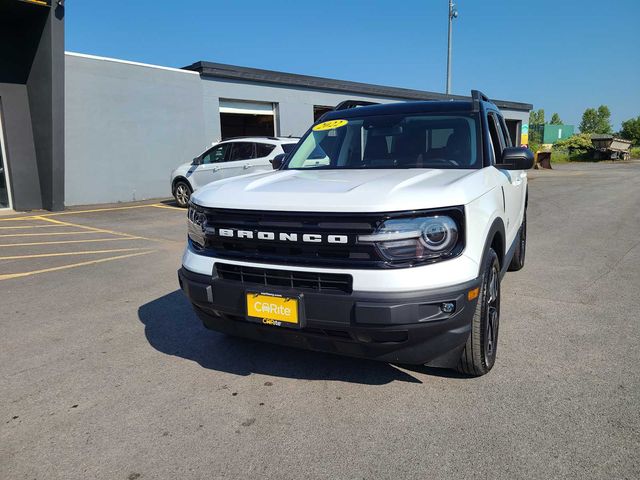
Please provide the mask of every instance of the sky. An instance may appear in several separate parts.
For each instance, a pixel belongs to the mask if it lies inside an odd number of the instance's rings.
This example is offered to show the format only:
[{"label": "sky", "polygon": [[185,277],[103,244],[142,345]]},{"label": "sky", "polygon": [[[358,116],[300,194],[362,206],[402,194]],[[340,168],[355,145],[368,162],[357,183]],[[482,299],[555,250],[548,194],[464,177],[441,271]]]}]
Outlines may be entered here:
[{"label": "sky", "polygon": [[[156,1],[146,0],[67,0],[65,4],[66,50],[165,66],[182,67],[201,60],[339,79],[440,92],[445,91],[448,0],[317,0],[309,1],[259,0],[233,1],[211,0]],[[604,104],[611,108],[613,128],[618,130],[621,121],[640,115],[640,0],[457,0],[459,18],[454,21],[453,44],[452,93],[468,95],[471,89],[479,89],[492,98],[532,103],[536,109],[544,108],[548,121],[556,111],[565,123],[578,125],[583,111]]]}]

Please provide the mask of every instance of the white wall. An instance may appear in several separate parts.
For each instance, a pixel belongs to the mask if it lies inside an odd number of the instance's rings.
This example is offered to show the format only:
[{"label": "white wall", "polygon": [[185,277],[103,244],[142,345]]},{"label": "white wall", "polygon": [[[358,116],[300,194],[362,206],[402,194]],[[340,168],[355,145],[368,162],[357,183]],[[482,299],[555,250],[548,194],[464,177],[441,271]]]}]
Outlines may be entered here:
[{"label": "white wall", "polygon": [[65,110],[66,124],[65,205],[120,202],[170,196],[169,174],[179,164],[190,160],[202,151],[209,141],[205,131],[201,82],[199,75],[192,72],[151,67],[84,57],[67,54],[65,58]]}]

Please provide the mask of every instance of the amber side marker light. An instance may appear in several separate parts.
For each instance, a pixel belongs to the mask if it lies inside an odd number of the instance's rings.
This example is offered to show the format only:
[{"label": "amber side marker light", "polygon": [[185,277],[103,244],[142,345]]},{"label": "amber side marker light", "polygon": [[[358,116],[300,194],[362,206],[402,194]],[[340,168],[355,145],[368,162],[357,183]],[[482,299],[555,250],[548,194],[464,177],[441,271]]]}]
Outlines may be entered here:
[{"label": "amber side marker light", "polygon": [[479,287],[477,287],[474,289],[469,291],[468,294],[468,299],[469,301],[473,300],[477,298],[479,294]]}]

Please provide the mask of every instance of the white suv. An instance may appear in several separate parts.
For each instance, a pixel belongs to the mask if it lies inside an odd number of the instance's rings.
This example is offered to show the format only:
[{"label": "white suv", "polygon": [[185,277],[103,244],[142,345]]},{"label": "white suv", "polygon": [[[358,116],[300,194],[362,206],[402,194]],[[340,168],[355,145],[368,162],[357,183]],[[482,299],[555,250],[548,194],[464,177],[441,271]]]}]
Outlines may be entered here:
[{"label": "white suv", "polygon": [[238,137],[217,143],[197,157],[191,162],[180,165],[171,174],[171,191],[179,206],[187,207],[191,194],[196,190],[213,181],[260,171],[269,171],[273,168],[271,162],[276,155],[289,153],[300,139],[288,137]]},{"label": "white suv", "polygon": [[180,284],[206,327],[224,333],[304,348],[393,362],[456,368],[467,375],[483,375],[493,367],[496,357],[500,312],[500,281],[506,271],[523,268],[526,249],[527,170],[533,166],[533,154],[526,148],[513,147],[501,111],[481,93],[473,90],[471,101],[417,102],[341,108],[326,114],[307,132],[290,155],[273,159],[276,171],[214,182],[192,195],[188,216],[188,240],[179,274]]}]

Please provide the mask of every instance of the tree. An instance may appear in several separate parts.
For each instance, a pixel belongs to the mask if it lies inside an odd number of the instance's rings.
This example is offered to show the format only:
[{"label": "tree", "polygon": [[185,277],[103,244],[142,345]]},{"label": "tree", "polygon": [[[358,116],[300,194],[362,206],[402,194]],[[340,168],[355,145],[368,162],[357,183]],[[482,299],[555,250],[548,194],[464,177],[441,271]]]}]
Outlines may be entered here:
[{"label": "tree", "polygon": [[540,110],[530,112],[529,123],[530,127],[532,125],[544,125],[545,123],[545,114],[544,109],[538,109]]},{"label": "tree", "polygon": [[545,123],[545,116],[544,109],[538,109],[540,110],[530,112],[529,123],[529,144],[537,144],[542,142],[542,137],[543,127]]},{"label": "tree", "polygon": [[558,113],[553,113],[550,123],[552,125],[562,125],[563,123]]},{"label": "tree", "polygon": [[635,146],[640,146],[640,114],[637,118],[633,118],[622,122],[622,129],[620,135],[627,140],[631,140]]},{"label": "tree", "polygon": [[579,128],[581,133],[598,134],[612,134],[612,128],[610,118],[611,114],[609,109],[606,105],[602,105],[597,109],[591,108],[587,108],[583,114]]}]

